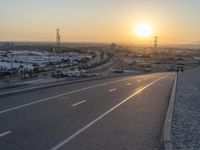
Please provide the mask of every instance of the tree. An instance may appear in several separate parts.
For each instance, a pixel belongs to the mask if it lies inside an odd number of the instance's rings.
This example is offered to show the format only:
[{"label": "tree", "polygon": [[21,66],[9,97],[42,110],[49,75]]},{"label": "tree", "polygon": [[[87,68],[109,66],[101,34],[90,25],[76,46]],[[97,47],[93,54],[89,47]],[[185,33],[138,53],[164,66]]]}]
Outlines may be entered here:
[{"label": "tree", "polygon": [[39,71],[39,66],[40,65],[36,64],[31,65],[33,66],[33,72],[38,73]]}]

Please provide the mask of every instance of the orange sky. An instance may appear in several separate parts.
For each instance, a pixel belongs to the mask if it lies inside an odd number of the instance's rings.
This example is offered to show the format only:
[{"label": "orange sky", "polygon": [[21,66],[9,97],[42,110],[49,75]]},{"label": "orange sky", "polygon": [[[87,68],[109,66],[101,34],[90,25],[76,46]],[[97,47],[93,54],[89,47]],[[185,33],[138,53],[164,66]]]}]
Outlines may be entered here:
[{"label": "orange sky", "polygon": [[[200,41],[200,32],[199,28],[200,24],[200,14],[199,12],[200,0],[151,0],[153,1],[145,0],[100,0],[102,1],[96,0],[73,0],[75,1],[67,0],[19,0],[2,0],[0,7],[1,11],[0,16],[1,21],[0,36],[0,41],[8,40],[27,41],[55,41],[55,36],[56,28],[60,28],[61,32],[61,41],[77,41],[106,42],[146,43],[152,43],[153,39],[153,36],[158,35],[160,44],[187,44],[193,42]],[[134,26],[142,21],[151,24],[153,31],[152,35],[143,39],[133,32]]]}]

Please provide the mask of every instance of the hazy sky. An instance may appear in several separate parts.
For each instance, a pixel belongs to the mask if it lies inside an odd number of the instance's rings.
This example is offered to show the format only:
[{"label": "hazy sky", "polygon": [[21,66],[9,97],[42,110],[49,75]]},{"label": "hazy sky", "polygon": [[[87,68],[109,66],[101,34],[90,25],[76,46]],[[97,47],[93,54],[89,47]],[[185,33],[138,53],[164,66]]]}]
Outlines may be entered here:
[{"label": "hazy sky", "polygon": [[[0,41],[7,40],[15,40],[19,41],[23,40],[46,41],[54,41],[56,28],[60,28],[61,36],[62,41],[75,41],[124,42],[131,42],[135,43],[142,42],[152,43],[154,34],[159,36],[159,41],[164,44],[173,43],[189,43],[197,41],[200,41],[200,0],[0,0]],[[152,26],[153,30],[153,35],[147,38],[139,38],[134,32],[134,26],[140,22],[146,22]]]}]

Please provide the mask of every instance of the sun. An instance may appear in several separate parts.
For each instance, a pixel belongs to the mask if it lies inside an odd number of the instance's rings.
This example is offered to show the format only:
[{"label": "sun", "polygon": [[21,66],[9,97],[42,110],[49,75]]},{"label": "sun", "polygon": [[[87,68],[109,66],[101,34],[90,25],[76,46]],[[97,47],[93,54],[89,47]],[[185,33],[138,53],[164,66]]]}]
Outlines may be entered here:
[{"label": "sun", "polygon": [[140,37],[147,37],[151,35],[152,33],[152,28],[150,24],[146,23],[140,23],[136,25],[134,29],[136,34]]}]

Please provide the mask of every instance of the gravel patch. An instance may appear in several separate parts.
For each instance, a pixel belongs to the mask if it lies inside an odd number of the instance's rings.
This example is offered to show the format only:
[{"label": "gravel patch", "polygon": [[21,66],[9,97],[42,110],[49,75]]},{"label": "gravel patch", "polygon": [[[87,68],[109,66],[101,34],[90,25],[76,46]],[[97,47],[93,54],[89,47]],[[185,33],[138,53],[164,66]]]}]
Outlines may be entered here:
[{"label": "gravel patch", "polygon": [[174,150],[200,150],[200,68],[190,70],[183,73],[179,73],[178,77],[177,88],[176,98],[175,100],[172,125],[172,139],[174,147]]}]

